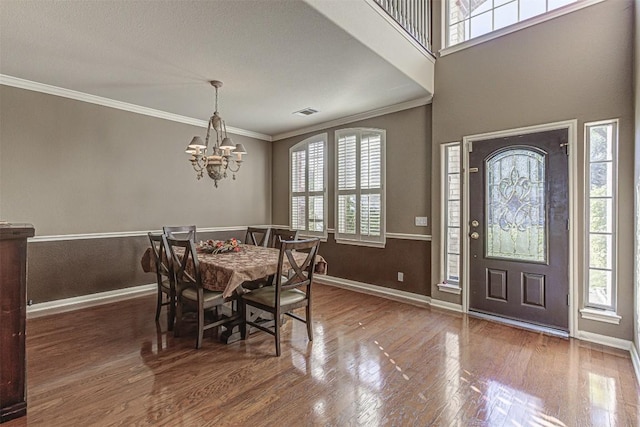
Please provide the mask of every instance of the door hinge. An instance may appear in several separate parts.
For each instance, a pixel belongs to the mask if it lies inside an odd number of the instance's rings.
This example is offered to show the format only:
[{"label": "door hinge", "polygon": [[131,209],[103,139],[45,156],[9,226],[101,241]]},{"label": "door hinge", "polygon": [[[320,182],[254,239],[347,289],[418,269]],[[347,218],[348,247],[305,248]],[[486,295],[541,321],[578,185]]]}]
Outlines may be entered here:
[{"label": "door hinge", "polygon": [[570,304],[570,297],[568,293],[567,295],[567,306],[571,305]]},{"label": "door hinge", "polygon": [[568,142],[564,142],[560,144],[560,147],[565,149],[565,153],[568,157],[569,144]]},{"label": "door hinge", "polygon": [[473,150],[473,143],[474,142],[470,141],[466,144],[468,144],[468,152],[472,152]]}]

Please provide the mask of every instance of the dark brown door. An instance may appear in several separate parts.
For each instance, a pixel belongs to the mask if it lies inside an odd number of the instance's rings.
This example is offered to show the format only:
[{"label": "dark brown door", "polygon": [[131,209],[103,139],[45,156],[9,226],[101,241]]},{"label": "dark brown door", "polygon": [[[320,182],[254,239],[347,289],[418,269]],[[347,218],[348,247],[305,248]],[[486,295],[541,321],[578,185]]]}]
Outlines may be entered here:
[{"label": "dark brown door", "polygon": [[470,288],[469,307],[471,311],[477,311],[568,331],[568,247],[569,243],[568,220],[568,157],[566,153],[567,129],[473,142],[469,158],[469,266]]}]

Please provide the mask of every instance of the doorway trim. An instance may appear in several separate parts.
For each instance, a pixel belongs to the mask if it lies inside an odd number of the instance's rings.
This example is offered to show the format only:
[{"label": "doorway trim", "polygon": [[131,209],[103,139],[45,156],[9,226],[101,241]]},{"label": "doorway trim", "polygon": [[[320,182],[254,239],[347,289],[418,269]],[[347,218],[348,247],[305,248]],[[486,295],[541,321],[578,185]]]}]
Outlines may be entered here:
[{"label": "doorway trim", "polygon": [[463,156],[462,160],[463,174],[462,215],[461,242],[463,247],[461,252],[463,256],[462,295],[462,312],[469,313],[469,268],[470,264],[469,243],[469,149],[475,143],[481,143],[486,140],[561,129],[566,129],[568,134],[568,152],[569,194],[568,198],[569,204],[569,307],[569,336],[576,336],[578,323],[579,291],[577,287],[578,279],[578,261],[580,257],[578,250],[578,232],[579,216],[577,211],[579,194],[578,189],[578,155],[577,136],[578,126],[577,119],[550,123],[465,136],[462,141]]}]

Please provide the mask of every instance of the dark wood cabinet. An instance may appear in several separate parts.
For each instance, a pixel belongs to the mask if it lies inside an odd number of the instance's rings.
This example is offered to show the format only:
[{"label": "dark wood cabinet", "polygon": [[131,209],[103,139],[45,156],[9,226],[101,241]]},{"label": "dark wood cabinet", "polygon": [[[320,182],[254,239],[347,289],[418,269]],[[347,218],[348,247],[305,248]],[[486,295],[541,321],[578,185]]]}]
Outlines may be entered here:
[{"label": "dark wood cabinet", "polygon": [[26,280],[27,238],[34,236],[34,228],[29,224],[0,224],[0,423],[25,415],[27,407],[26,398],[26,350],[25,346],[26,308]]}]

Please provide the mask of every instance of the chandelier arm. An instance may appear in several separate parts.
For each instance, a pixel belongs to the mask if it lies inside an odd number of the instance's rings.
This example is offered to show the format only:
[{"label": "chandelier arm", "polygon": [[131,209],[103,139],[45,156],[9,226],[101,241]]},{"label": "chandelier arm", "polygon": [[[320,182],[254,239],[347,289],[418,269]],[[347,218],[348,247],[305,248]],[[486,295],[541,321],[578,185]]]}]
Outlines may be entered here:
[{"label": "chandelier arm", "polygon": [[[227,169],[233,173],[237,173],[239,170],[241,166],[241,163],[236,162],[235,160],[230,160],[232,161],[228,161],[228,164]],[[232,163],[238,166],[235,169],[231,167],[231,163]]]},{"label": "chandelier arm", "polygon": [[200,172],[206,169],[208,163],[207,158],[206,156],[200,156],[191,160],[193,167],[196,172]]}]

